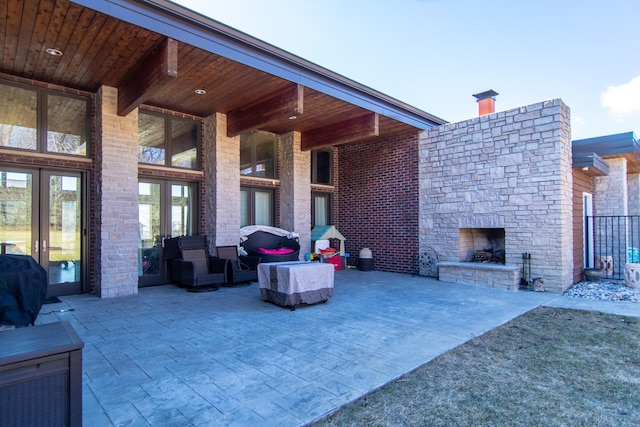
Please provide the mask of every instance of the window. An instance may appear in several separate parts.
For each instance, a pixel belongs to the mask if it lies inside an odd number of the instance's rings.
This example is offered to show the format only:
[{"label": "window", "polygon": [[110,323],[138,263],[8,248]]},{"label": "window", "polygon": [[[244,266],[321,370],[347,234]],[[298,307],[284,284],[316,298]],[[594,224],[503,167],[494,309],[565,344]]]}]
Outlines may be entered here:
[{"label": "window", "polygon": [[311,208],[312,216],[312,228],[316,226],[330,225],[332,221],[331,220],[331,195],[327,193],[312,192],[312,204]]},{"label": "window", "polygon": [[85,100],[71,98],[62,96],[47,94],[47,151],[52,152],[68,154],[86,155],[86,144],[87,104]]},{"label": "window", "polygon": [[86,156],[88,152],[88,99],[59,94],[42,89],[10,85],[0,83],[0,146],[3,147],[62,154]]},{"label": "window", "polygon": [[332,150],[313,150],[311,153],[311,182],[315,184],[321,184],[332,185]]},{"label": "window", "polygon": [[138,162],[142,163],[189,169],[199,169],[199,161],[200,123],[193,120],[176,118],[147,112],[140,110],[138,122]]},{"label": "window", "polygon": [[254,187],[241,187],[241,227],[249,225],[264,225],[275,226],[274,216],[274,190]]},{"label": "window", "polygon": [[270,134],[258,132],[241,135],[240,140],[240,175],[247,176],[265,178],[276,178],[276,137]]}]

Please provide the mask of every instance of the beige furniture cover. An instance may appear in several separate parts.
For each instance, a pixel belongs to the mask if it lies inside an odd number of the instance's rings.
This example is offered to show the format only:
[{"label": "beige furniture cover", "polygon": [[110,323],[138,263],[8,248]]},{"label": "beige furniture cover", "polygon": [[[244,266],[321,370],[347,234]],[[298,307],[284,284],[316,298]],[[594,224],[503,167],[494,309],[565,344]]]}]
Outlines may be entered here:
[{"label": "beige furniture cover", "polygon": [[333,264],[299,261],[293,262],[262,263],[258,265],[258,278],[263,299],[281,306],[293,308],[298,305],[325,302],[332,296],[334,284],[334,268]]}]

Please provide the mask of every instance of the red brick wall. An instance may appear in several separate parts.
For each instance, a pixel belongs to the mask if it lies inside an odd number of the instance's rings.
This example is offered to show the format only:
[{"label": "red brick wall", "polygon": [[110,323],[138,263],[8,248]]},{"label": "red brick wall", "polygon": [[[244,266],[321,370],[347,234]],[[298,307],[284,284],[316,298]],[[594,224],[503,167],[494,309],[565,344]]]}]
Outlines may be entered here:
[{"label": "red brick wall", "polygon": [[334,222],[337,228],[346,238],[346,251],[351,254],[350,264],[356,264],[360,249],[367,247],[371,249],[374,259],[373,270],[413,274],[418,272],[419,200],[418,161],[418,133],[379,140],[373,143],[351,144],[339,148],[338,184],[339,188],[337,199],[338,212]]}]

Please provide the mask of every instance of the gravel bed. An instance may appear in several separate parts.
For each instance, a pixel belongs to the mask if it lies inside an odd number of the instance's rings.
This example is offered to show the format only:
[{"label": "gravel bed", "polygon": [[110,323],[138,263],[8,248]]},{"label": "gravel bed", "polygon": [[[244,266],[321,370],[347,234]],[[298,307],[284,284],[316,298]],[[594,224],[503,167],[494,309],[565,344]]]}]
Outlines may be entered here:
[{"label": "gravel bed", "polygon": [[574,284],[563,293],[563,296],[574,298],[581,298],[605,301],[615,301],[640,302],[640,289],[635,289],[625,286],[623,281],[618,281],[602,280],[598,282],[582,282]]}]

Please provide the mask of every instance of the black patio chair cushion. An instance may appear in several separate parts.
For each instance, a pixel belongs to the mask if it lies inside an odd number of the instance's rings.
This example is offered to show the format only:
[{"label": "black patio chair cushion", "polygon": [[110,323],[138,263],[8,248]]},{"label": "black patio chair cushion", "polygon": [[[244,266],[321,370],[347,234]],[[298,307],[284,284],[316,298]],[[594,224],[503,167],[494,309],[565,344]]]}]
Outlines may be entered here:
[{"label": "black patio chair cushion", "polygon": [[168,265],[171,279],[173,283],[191,290],[207,288],[207,290],[217,290],[219,285],[224,284],[226,280],[226,262],[210,256],[207,251],[206,236],[182,236],[165,240],[165,249],[168,253],[164,256],[168,261]]},{"label": "black patio chair cushion", "polygon": [[255,256],[239,256],[237,246],[218,246],[216,249],[216,253],[218,258],[227,260],[227,282],[231,284],[235,283],[257,281],[257,265],[261,262],[261,257]]}]

